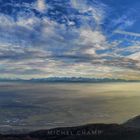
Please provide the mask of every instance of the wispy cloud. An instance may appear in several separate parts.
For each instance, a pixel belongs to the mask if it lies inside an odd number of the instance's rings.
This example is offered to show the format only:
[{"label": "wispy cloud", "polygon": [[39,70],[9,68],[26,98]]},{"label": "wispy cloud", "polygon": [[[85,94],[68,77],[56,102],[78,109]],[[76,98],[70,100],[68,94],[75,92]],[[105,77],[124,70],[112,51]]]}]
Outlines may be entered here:
[{"label": "wispy cloud", "polygon": [[125,35],[131,36],[140,37],[140,33],[129,32],[120,30],[115,30],[114,33]]},{"label": "wispy cloud", "polygon": [[[111,39],[108,36],[103,27],[108,14],[108,5],[94,1],[88,1],[76,0],[66,1],[63,5],[61,1],[51,1],[39,0],[31,3],[24,2],[15,6],[11,3],[15,11],[17,7],[23,7],[16,14],[12,15],[0,12],[0,71],[3,77],[7,76],[14,77],[30,78],[34,77],[63,76],[73,76],[96,77],[124,78],[128,78],[127,73],[131,74],[130,78],[134,77],[138,77],[140,68],[139,61],[139,51],[140,42],[137,40],[131,40],[131,45],[126,45],[123,40],[119,38]],[[117,28],[112,35],[127,35],[136,37],[140,36],[138,33],[126,32]]]}]

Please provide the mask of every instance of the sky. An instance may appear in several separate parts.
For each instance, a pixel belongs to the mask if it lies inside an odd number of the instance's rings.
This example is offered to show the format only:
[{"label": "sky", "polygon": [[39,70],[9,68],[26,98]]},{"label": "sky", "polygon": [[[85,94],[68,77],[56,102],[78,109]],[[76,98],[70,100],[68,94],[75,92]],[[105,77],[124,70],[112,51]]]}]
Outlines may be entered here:
[{"label": "sky", "polygon": [[34,78],[59,77],[79,77],[125,79],[131,79],[140,80],[140,25],[139,27],[140,19],[140,0],[0,0],[0,78],[23,78],[27,79]]}]

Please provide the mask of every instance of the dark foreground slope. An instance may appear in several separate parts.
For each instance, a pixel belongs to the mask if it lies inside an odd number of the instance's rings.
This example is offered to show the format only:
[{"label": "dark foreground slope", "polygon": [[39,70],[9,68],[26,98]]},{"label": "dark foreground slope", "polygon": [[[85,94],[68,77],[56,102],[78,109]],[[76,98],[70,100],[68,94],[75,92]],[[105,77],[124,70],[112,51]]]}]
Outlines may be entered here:
[{"label": "dark foreground slope", "polygon": [[[94,124],[82,126],[75,127],[59,128],[47,130],[42,130],[26,134],[10,135],[0,135],[0,140],[140,140],[140,128],[136,127],[135,129],[134,124],[132,128],[130,124],[129,123],[129,127],[126,123],[121,125],[115,124]],[[135,121],[139,121],[138,117],[134,118],[133,120],[137,125],[137,122]],[[132,123],[132,118],[131,121]],[[137,120],[135,120],[136,118]]]},{"label": "dark foreground slope", "polygon": [[140,130],[140,116],[137,116],[125,122],[123,125],[127,127],[139,128]]},{"label": "dark foreground slope", "polygon": [[104,124],[92,124],[94,125],[89,125],[77,127],[66,128],[62,128],[47,130],[38,131],[27,134],[11,135],[0,135],[0,140],[140,140],[140,131],[139,129],[123,127],[123,126],[115,124],[108,125]]}]

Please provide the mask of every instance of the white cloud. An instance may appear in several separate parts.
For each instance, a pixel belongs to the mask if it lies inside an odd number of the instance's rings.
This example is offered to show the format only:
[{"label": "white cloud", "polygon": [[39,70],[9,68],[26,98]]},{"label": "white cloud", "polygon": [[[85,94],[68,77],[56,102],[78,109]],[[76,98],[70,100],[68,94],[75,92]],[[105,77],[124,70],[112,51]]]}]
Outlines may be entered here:
[{"label": "white cloud", "polygon": [[97,30],[93,30],[90,28],[81,28],[79,31],[79,37],[76,41],[78,46],[80,46],[80,51],[81,53],[89,56],[89,55],[94,57],[98,57],[96,58],[101,57],[95,53],[97,52],[95,51],[99,50],[103,50],[107,48],[109,46],[105,36],[102,32],[103,31]]},{"label": "white cloud", "polygon": [[92,29],[88,29],[84,28],[86,29],[81,29],[80,32],[80,43],[84,45],[90,45],[96,48],[100,48],[98,49],[105,47],[100,45],[107,40],[106,39],[106,38],[101,31],[95,31],[97,30],[93,31]]},{"label": "white cloud", "polygon": [[47,6],[45,0],[37,0],[37,8],[40,12],[44,12],[47,8]]},{"label": "white cloud", "polygon": [[[80,0],[71,0],[72,6],[76,9],[78,9],[80,13],[90,13],[90,16],[87,18],[91,19],[94,19],[95,23],[98,25],[102,24],[103,21],[106,16],[106,12],[107,6],[103,4],[99,3],[98,3],[96,0],[94,5],[94,3],[91,5],[87,4],[86,1]],[[84,17],[86,18],[88,17]]]},{"label": "white cloud", "polygon": [[0,13],[0,27],[8,27],[13,25],[14,23],[13,17],[12,19],[10,16],[3,14]]},{"label": "white cloud", "polygon": [[21,26],[27,28],[32,29],[34,26],[35,25],[39,23],[40,23],[40,22],[39,18],[35,17],[36,16],[28,17],[21,17],[19,16],[15,24],[17,24],[17,26]]},{"label": "white cloud", "polygon": [[[131,71],[133,68],[133,72],[129,72],[132,74],[140,68],[140,65],[135,61],[138,61],[140,54],[135,52],[139,50],[139,42],[135,43],[137,45],[126,48],[122,48],[116,47],[123,42],[117,40],[109,43],[106,36],[103,31],[101,27],[102,22],[106,16],[106,13],[103,6],[99,4],[95,5],[88,5],[82,0],[71,0],[75,9],[79,11],[80,21],[81,24],[77,29],[75,20],[70,20],[70,18],[64,14],[65,19],[67,19],[69,27],[68,29],[64,24],[60,24],[54,20],[50,20],[49,18],[44,16],[40,18],[33,13],[28,13],[23,12],[17,14],[16,20],[9,16],[0,13],[0,61],[0,73],[7,74],[19,77],[23,75],[26,77],[36,77],[59,76],[69,76],[102,77],[121,77],[122,73],[127,77],[127,72],[125,75],[125,71]],[[45,12],[46,6],[45,0],[38,0],[35,7],[35,4],[27,5],[37,9],[41,12]],[[134,53],[125,60],[124,57],[120,57],[120,52],[126,51],[128,50]],[[138,34],[121,31],[116,31],[116,33],[125,34],[139,37],[140,35]],[[93,26],[88,24],[91,20],[97,25]],[[101,54],[97,54],[97,50],[101,50]],[[76,15],[69,15],[74,19],[78,17],[72,17]],[[108,53],[107,49],[112,49]],[[104,54],[104,49],[106,51]]]},{"label": "white cloud", "polygon": [[120,30],[115,30],[114,33],[125,35],[131,36],[140,37],[140,33],[129,32]]},{"label": "white cloud", "polygon": [[140,52],[135,52],[137,53],[133,53],[133,54],[128,56],[128,58],[130,58],[134,60],[136,60],[140,62]]}]

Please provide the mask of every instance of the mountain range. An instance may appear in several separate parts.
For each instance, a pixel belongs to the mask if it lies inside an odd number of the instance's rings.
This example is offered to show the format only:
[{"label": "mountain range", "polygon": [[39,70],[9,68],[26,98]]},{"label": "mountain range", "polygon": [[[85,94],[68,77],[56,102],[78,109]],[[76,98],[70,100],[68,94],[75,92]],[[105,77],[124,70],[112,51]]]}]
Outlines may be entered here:
[{"label": "mountain range", "polygon": [[35,79],[37,78],[29,79],[16,79],[6,78],[2,78],[1,77],[0,82],[39,82],[43,83],[52,82],[56,82],[71,83],[76,83],[74,82],[81,83],[97,83],[112,82],[140,82],[139,80],[132,80],[118,79],[102,78],[93,78],[77,77],[50,77],[48,78],[41,78]]}]

